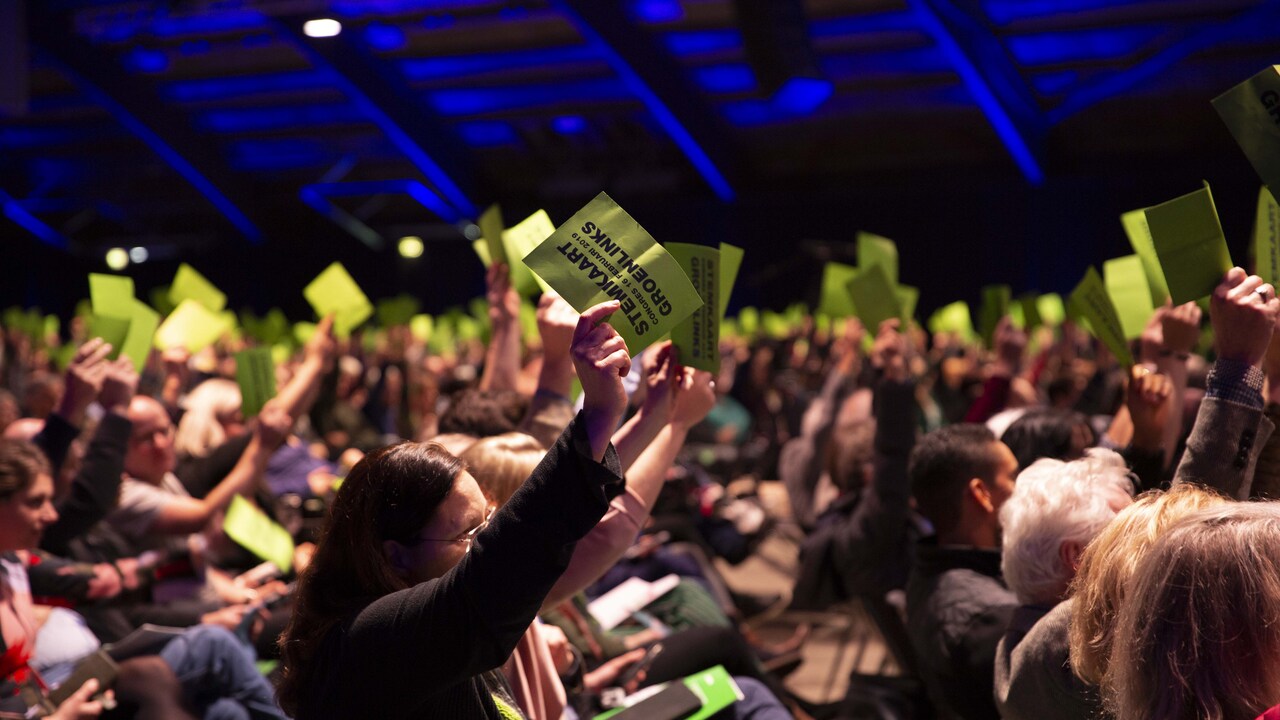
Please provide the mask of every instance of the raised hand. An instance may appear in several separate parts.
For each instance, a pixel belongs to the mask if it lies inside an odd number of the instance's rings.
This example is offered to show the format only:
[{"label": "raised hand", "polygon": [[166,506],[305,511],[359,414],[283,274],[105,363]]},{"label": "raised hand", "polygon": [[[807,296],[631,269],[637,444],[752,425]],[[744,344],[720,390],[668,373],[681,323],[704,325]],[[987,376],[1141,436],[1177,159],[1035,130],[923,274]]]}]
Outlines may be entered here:
[{"label": "raised hand", "polygon": [[1126,395],[1126,403],[1133,425],[1134,434],[1132,444],[1137,447],[1152,450],[1161,447],[1169,413],[1172,405],[1169,401],[1173,388],[1172,380],[1167,375],[1151,372],[1147,367],[1135,366],[1131,369],[1131,376]]},{"label": "raised hand", "polygon": [[94,338],[83,344],[77,351],[65,374],[65,389],[57,413],[73,425],[78,427],[83,423],[85,412],[90,404],[96,400],[102,387],[108,362],[107,357],[112,349],[111,345],[98,338]]},{"label": "raised hand", "polygon": [[872,360],[873,366],[882,371],[886,379],[898,382],[906,380],[906,357],[907,345],[905,337],[898,331],[900,321],[896,318],[883,321],[880,325],[872,350]]},{"label": "raised hand", "polygon": [[716,404],[715,384],[713,375],[707,371],[684,368],[676,394],[671,416],[671,425],[688,429],[701,422]]},{"label": "raised hand", "polygon": [[570,347],[573,340],[574,331],[580,315],[563,298],[554,292],[548,291],[541,296],[536,313],[536,320],[542,343],[545,362],[568,360]]},{"label": "raised hand", "polygon": [[1236,267],[1230,270],[1214,291],[1211,300],[1211,319],[1215,333],[1215,348],[1218,357],[1244,362],[1259,367],[1270,343],[1277,317],[1280,313],[1280,301],[1276,297],[1274,288],[1255,275],[1249,276],[1242,268]]},{"label": "raised hand", "polygon": [[670,340],[654,346],[649,352],[642,354],[642,366],[644,370],[646,389],[644,404],[645,411],[664,416],[669,415],[673,399],[677,391],[681,375],[681,367],[676,360]]},{"label": "raised hand", "polygon": [[518,320],[520,299],[519,295],[511,285],[509,270],[507,265],[499,263],[490,266],[486,272],[486,299],[489,305],[489,318],[495,325],[503,323],[514,323]]},{"label": "raised hand", "polygon": [[997,324],[994,335],[994,347],[996,354],[996,372],[1011,375],[1017,375],[1020,371],[1027,342],[1027,336],[1025,332],[1015,327],[1010,317],[1005,316]]},{"label": "raised hand", "polygon": [[279,447],[287,438],[292,429],[293,419],[278,403],[269,401],[259,413],[256,433],[262,447],[270,451]]},{"label": "raised hand", "polygon": [[137,389],[139,377],[130,360],[124,357],[104,364],[104,375],[99,397],[99,402],[106,411],[124,415]]},{"label": "raised hand", "polygon": [[334,315],[330,313],[318,323],[314,332],[306,344],[304,353],[306,358],[318,361],[325,372],[331,372],[337,353],[337,343],[333,335]]},{"label": "raised hand", "polygon": [[620,307],[619,301],[613,300],[592,307],[582,314],[575,329],[570,352],[584,393],[583,413],[594,457],[598,461],[603,459],[611,436],[626,408],[627,399],[621,378],[630,373],[631,359],[624,340],[607,322],[608,317]]}]

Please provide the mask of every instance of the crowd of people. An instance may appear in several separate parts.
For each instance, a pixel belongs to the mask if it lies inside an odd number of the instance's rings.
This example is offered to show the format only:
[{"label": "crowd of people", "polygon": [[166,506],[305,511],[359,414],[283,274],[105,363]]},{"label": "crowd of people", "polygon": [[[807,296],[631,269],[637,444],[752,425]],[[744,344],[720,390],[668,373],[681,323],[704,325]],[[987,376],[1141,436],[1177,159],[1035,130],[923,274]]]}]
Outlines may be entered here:
[{"label": "crowd of people", "polygon": [[[1002,318],[989,346],[891,319],[871,329],[848,317],[822,323],[811,316],[782,333],[723,335],[719,373],[686,368],[669,341],[633,353],[609,323],[616,300],[578,312],[551,291],[541,295],[531,333],[503,265],[489,270],[486,333],[433,350],[405,325],[338,338],[331,317],[276,367],[278,393],[253,417],[244,416],[233,354],[252,339],[228,336],[201,352],[155,351],[140,370],[77,320],[62,339],[5,327],[0,388],[0,717],[589,719],[642,694],[721,665],[739,698],[716,718],[1250,719],[1280,711],[1280,575],[1280,350],[1276,290],[1238,267],[1225,274],[1204,311],[1195,303],[1157,308],[1126,367],[1076,323],[1026,328]],[[805,638],[766,643],[746,620],[785,609],[798,612],[863,610],[897,661],[895,677],[851,676],[844,700],[818,704],[787,689]],[[771,537],[791,538],[800,551],[794,586],[780,599],[743,593],[723,576]],[[292,562],[268,561],[228,533],[227,513],[247,503],[293,538]],[[596,616],[593,601],[636,580],[665,591],[612,622]],[[76,348],[64,370],[53,360],[65,345]],[[1201,355],[1204,325],[1214,339]]]}]

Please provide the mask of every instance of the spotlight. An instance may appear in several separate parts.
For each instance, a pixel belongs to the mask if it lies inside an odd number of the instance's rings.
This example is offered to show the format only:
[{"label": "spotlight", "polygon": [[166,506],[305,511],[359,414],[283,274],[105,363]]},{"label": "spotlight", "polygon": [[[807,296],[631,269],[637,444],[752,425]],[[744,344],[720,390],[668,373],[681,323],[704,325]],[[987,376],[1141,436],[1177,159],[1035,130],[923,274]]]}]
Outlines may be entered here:
[{"label": "spotlight", "polygon": [[112,248],[106,252],[105,259],[106,263],[110,269],[118,271],[122,270],[127,267],[130,261],[128,252],[122,248]]},{"label": "spotlight", "polygon": [[402,257],[411,259],[420,257],[424,251],[424,246],[423,242],[419,237],[413,236],[407,236],[400,239],[398,245],[398,249],[399,253]]},{"label": "spotlight", "polygon": [[320,18],[306,21],[303,26],[303,33],[309,37],[318,38],[334,37],[341,33],[342,29],[342,25],[339,21],[329,18]]},{"label": "spotlight", "polygon": [[133,263],[139,264],[147,261],[149,257],[149,251],[144,247],[134,247],[129,251],[128,256]]}]

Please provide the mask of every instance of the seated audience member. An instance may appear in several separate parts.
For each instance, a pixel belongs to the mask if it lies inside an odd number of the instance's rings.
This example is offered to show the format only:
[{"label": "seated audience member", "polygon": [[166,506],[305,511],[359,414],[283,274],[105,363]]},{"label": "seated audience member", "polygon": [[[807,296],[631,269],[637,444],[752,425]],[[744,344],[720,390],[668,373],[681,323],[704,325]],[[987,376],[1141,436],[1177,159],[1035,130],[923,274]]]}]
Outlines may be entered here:
[{"label": "seated audience member", "polygon": [[[1000,511],[1002,534],[1002,569],[1005,580],[1020,602],[997,649],[995,672],[995,697],[1000,716],[1006,720],[1086,718],[1098,705],[1070,670],[1067,639],[1070,614],[1049,612],[1065,598],[1085,548],[1132,499],[1133,483],[1121,456],[1109,450],[1094,449],[1086,457],[1069,462],[1049,459],[1038,460],[1019,474],[1013,494]],[[1027,635],[1035,627],[1035,637]]]},{"label": "seated audience member", "polygon": [[1233,503],[1191,514],[1169,529],[1137,564],[1117,620],[1111,659],[1103,690],[1106,706],[1117,720],[1171,720],[1252,718],[1276,704],[1280,694],[1280,625],[1273,620],[1280,616],[1280,507],[1272,503]]},{"label": "seated audience member", "polygon": [[1020,467],[1026,468],[1040,458],[1048,458],[1065,461],[1075,460],[1084,456],[1085,450],[1095,445],[1095,439],[1087,418],[1079,413],[1048,408],[1036,408],[1027,411],[1010,425],[1001,435],[1001,441],[1007,445],[1018,460]]},{"label": "seated audience member", "polygon": [[982,425],[963,424],[944,427],[922,437],[911,454],[909,474],[918,509],[933,525],[936,535],[917,544],[917,557],[907,587],[907,626],[922,677],[941,718],[992,718],[996,713],[992,692],[996,647],[1019,602],[1001,578],[999,510],[1012,494],[1018,467],[1012,452]]}]

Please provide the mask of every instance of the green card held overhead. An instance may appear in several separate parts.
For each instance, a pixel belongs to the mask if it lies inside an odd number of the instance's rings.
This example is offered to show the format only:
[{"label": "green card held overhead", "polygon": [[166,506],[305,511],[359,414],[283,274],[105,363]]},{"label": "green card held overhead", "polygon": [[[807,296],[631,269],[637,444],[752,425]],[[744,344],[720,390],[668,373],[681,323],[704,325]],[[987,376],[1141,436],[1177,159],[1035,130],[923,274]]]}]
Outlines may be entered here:
[{"label": "green card held overhead", "polygon": [[1105,261],[1103,271],[1104,284],[1116,310],[1126,339],[1131,340],[1140,337],[1154,311],[1141,258],[1135,254]]},{"label": "green card held overhead", "polygon": [[980,312],[980,332],[985,343],[989,348],[993,347],[995,330],[1000,320],[1009,313],[1009,307],[1012,296],[1011,288],[1007,285],[987,285],[982,288],[982,304]]},{"label": "green card held overhead", "polygon": [[720,264],[719,307],[722,320],[728,307],[744,255],[744,249],[730,244],[719,242]]},{"label": "green card held overhead", "polygon": [[1087,323],[1089,329],[1111,352],[1125,367],[1133,365],[1132,356],[1118,315],[1101,277],[1091,265],[1083,278],[1070,295],[1069,304]]},{"label": "green card held overhead", "polygon": [[487,252],[488,260],[486,266],[496,263],[509,263],[502,241],[502,234],[505,227],[500,206],[495,203],[487,208],[477,221],[478,226]]},{"label": "green card held overhead", "polygon": [[425,314],[420,314],[412,317],[409,323],[410,332],[412,336],[420,342],[427,343],[433,333],[434,323],[432,316]]},{"label": "green card held overhead", "polygon": [[241,405],[241,414],[246,418],[257,416],[265,404],[277,394],[274,359],[270,348],[260,347],[241,351],[235,354],[236,364],[236,380],[240,388],[242,398]]},{"label": "green card held overhead", "polygon": [[975,337],[970,308],[967,302],[957,301],[941,308],[934,312],[928,322],[929,332],[936,334],[945,333],[957,335],[963,342],[971,342]]},{"label": "green card held overhead", "polygon": [[1029,332],[1044,324],[1045,324],[1041,316],[1037,302],[1039,296],[1033,292],[1019,297],[1016,302],[1016,307],[1020,308],[1022,319],[1022,327]]},{"label": "green card held overhead", "polygon": [[1256,273],[1265,281],[1275,286],[1280,278],[1280,208],[1272,192],[1265,187],[1260,188],[1254,227],[1254,248],[1256,263]]},{"label": "green card held overhead", "polygon": [[166,316],[176,309],[176,304],[169,299],[169,295],[170,285],[154,287],[148,294],[150,302],[150,306],[163,316]]},{"label": "green card held overhead", "polygon": [[181,304],[185,300],[189,299],[197,301],[207,309],[216,313],[225,309],[227,299],[225,295],[190,265],[182,262],[169,289],[169,298],[175,307]]},{"label": "green card held overhead", "polygon": [[1267,68],[1213,100],[1212,104],[1263,181],[1274,192],[1280,192],[1280,64]]},{"label": "green card held overhead", "polygon": [[894,289],[901,309],[901,316],[904,328],[914,317],[919,298],[919,289],[913,286],[899,285]]},{"label": "green card held overhead", "polygon": [[304,289],[303,294],[321,319],[330,314],[335,314],[334,326],[335,334],[344,338],[372,315],[374,311],[372,304],[340,262],[334,262]]},{"label": "green card held overhead", "polygon": [[720,263],[720,253],[717,248],[683,243],[669,243],[665,247],[687,276],[703,301],[703,305],[671,330],[671,338],[681,364],[714,373],[720,370],[720,357],[719,348],[721,311],[719,306],[721,270]]},{"label": "green card held overhead", "polygon": [[414,315],[418,314],[420,307],[419,301],[411,295],[402,294],[395,297],[378,301],[377,308],[378,321],[381,326],[388,327],[408,324]]},{"label": "green card held overhead", "polygon": [[886,269],[882,264],[875,264],[861,270],[849,283],[847,288],[857,311],[857,315],[869,335],[876,335],[882,321],[902,317],[902,310]]},{"label": "green card held overhead", "polygon": [[121,354],[130,359],[136,372],[141,373],[146,366],[147,360],[153,347],[154,337],[160,322],[160,315],[149,306],[137,299],[133,299],[129,329],[121,349]]},{"label": "green card held overhead", "polygon": [[483,266],[487,268],[492,264],[492,260],[488,248],[486,240],[482,238],[472,242],[472,247],[474,252],[481,261]]},{"label": "green card held overhead", "polygon": [[223,529],[227,536],[258,557],[274,564],[283,572],[288,573],[292,569],[295,546],[292,538],[287,530],[273,521],[258,508],[240,495],[235,495],[228,507],[224,518]]},{"label": "green card held overhead", "polygon": [[135,291],[134,282],[131,277],[104,274],[90,273],[89,278],[90,296],[94,314],[119,318],[132,318]]},{"label": "green card held overhead", "polygon": [[1137,209],[1121,215],[1121,221],[1134,252],[1140,257],[1149,287],[1153,307],[1163,306],[1170,295],[1156,251],[1144,209]]},{"label": "green card held overhead", "polygon": [[173,312],[161,323],[154,336],[154,343],[157,348],[163,350],[178,348],[183,348],[194,354],[213,344],[228,330],[223,319],[192,298],[182,301]]},{"label": "green card held overhead", "polygon": [[539,210],[526,219],[502,233],[502,241],[508,258],[515,259],[509,264],[509,269],[512,285],[521,296],[529,296],[551,289],[548,285],[532,273],[521,260],[557,230],[546,212]]},{"label": "green card held overhead", "polygon": [[858,269],[852,266],[833,262],[826,262],[823,271],[820,300],[818,311],[835,319],[849,317],[856,313],[854,303],[848,291],[848,284],[858,275]]},{"label": "green card held overhead", "polygon": [[128,334],[131,319],[127,317],[117,317],[95,314],[90,317],[87,332],[89,338],[100,338],[111,345],[112,349],[109,355],[109,359],[116,359],[124,347]]},{"label": "green card held overhead", "polygon": [[624,339],[633,356],[668,332],[702,305],[702,300],[677,261],[603,191],[523,259],[526,265],[580,312],[609,299],[617,299],[622,307],[608,320]]},{"label": "green card held overhead", "polygon": [[886,275],[892,285],[896,286],[899,279],[899,260],[898,253],[895,243],[887,238],[867,232],[858,232],[857,238],[858,268],[863,271],[874,265],[879,265],[883,267]]},{"label": "green card held overhead", "polygon": [[1209,187],[1206,182],[1202,189],[1146,209],[1145,213],[1159,261],[1174,305],[1178,305],[1198,300],[1210,294],[1231,267],[1232,263]]},{"label": "green card held overhead", "polygon": [[1055,293],[1048,293],[1039,296],[1036,301],[1036,308],[1043,323],[1054,328],[1061,325],[1066,318],[1066,312],[1065,305],[1061,296]]}]

